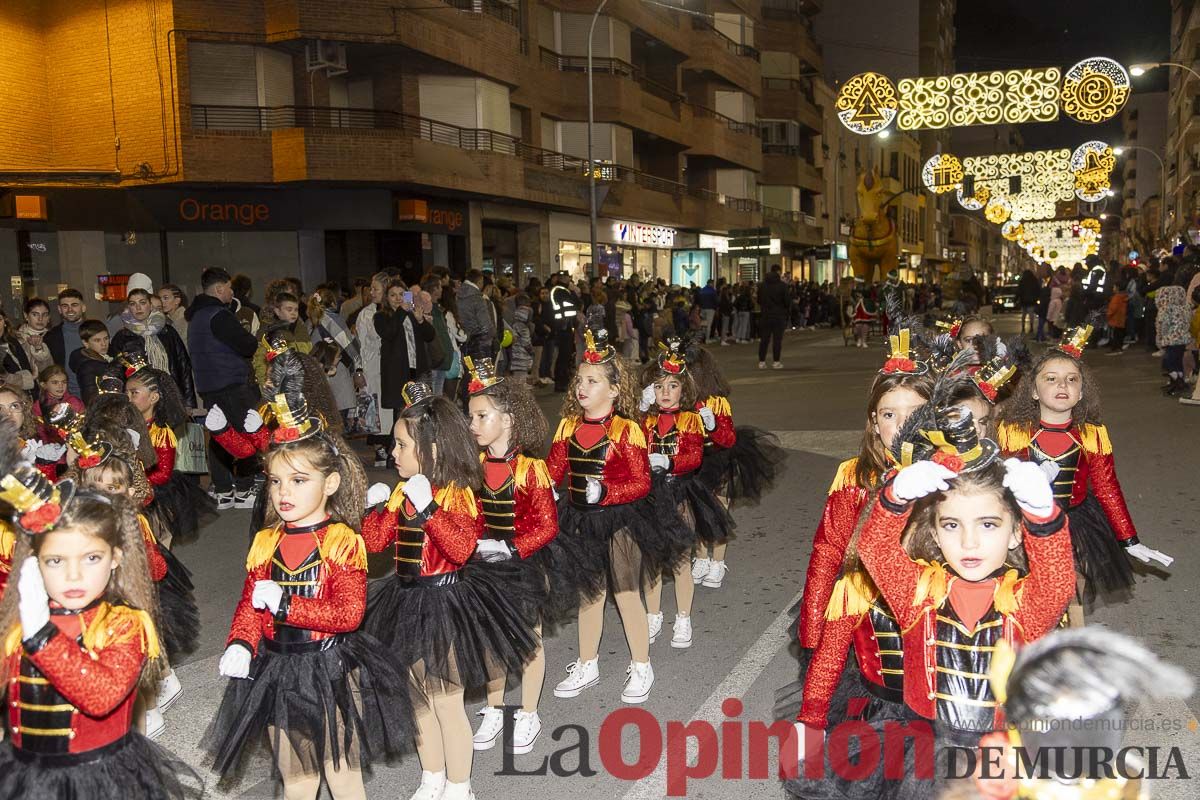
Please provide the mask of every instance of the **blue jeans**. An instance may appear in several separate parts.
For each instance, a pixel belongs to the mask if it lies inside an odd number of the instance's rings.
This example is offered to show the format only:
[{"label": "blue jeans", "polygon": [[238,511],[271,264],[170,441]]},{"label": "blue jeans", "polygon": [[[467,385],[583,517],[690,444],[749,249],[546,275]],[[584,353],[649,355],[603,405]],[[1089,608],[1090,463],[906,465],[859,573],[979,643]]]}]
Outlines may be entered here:
[{"label": "blue jeans", "polygon": [[441,369],[436,369],[431,371],[431,382],[433,391],[435,396],[440,396],[443,392],[446,378],[447,370]]}]

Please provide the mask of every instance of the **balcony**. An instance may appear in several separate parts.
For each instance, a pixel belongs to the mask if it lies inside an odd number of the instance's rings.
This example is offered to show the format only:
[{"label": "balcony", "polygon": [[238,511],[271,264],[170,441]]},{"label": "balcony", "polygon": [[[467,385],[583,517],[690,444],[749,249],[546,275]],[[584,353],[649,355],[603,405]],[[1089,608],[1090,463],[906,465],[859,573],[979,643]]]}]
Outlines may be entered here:
[{"label": "balcony", "polygon": [[759,179],[759,183],[797,186],[815,193],[824,193],[825,187],[821,173],[808,159],[808,151],[812,148],[802,148],[791,145],[772,145],[764,144],[762,148],[763,154],[762,173]]},{"label": "balcony", "polygon": [[692,17],[692,27],[696,34],[692,40],[687,59],[682,66],[686,69],[701,73],[709,73],[753,95],[759,94],[761,73],[759,51],[753,47],[736,42],[723,34],[705,20]]},{"label": "balcony", "polygon": [[779,209],[771,207],[763,207],[762,212],[763,223],[771,227],[773,233],[778,233],[781,239],[801,244],[818,245],[824,241],[824,232],[818,225],[815,217],[796,210]]},{"label": "balcony", "polygon": [[757,171],[762,169],[762,157],[760,141],[761,133],[756,123],[739,121],[707,107],[695,104],[688,104],[693,121],[690,127],[690,147],[686,154],[693,156],[710,156]]},{"label": "balcony", "polygon": [[823,5],[822,0],[762,0],[762,16],[767,19],[789,19],[798,17],[808,20],[822,9]]},{"label": "balcony", "polygon": [[809,129],[817,133],[823,132],[823,120],[820,110],[815,103],[810,81],[800,79],[764,77],[762,81],[762,97],[759,106],[759,115],[763,118],[796,120]]},{"label": "balcony", "polygon": [[[815,41],[810,17],[801,13],[794,14],[778,8],[772,9],[770,14],[768,4],[764,3],[765,24],[756,29],[756,41],[762,50],[790,52],[798,56],[802,63],[802,72],[820,71],[823,61],[821,50]],[[796,5],[786,0],[769,0],[785,6]]]},{"label": "balcony", "polygon": [[[641,0],[608,0],[604,13],[627,23],[631,28],[640,30],[680,54],[686,53],[693,47],[694,37],[683,13],[670,10],[659,4],[646,3]],[[554,6],[565,12],[591,15],[595,10],[596,0],[561,0]]]}]

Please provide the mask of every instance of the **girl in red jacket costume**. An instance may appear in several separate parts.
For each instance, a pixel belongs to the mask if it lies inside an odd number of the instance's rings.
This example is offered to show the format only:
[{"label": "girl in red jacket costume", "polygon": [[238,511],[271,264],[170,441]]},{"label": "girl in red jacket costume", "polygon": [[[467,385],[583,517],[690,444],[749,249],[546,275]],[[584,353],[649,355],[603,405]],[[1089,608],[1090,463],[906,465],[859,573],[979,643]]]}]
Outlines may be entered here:
[{"label": "girl in red jacket costume", "polygon": [[579,658],[567,667],[568,677],[555,687],[555,696],[572,699],[599,682],[598,649],[602,633],[605,601],[611,584],[632,657],[621,701],[641,704],[648,696],[655,677],[650,664],[647,616],[640,589],[648,577],[658,575],[681,557],[678,544],[686,535],[676,511],[647,500],[651,485],[647,443],[638,419],[636,379],[629,364],[609,345],[606,330],[587,330],[584,335],[585,351],[563,401],[562,419],[553,438],[548,464],[554,486],[566,485],[560,501],[560,536],[585,553],[562,580],[579,602]]},{"label": "girl in red jacket costume", "polygon": [[34,413],[32,401],[27,393],[8,387],[0,387],[0,418],[9,420],[17,432],[19,454],[24,461],[34,466],[52,482],[56,479],[62,464],[66,448],[61,444],[45,442],[37,438],[40,422]]},{"label": "girl in red jacket costume", "polygon": [[356,529],[365,503],[366,478],[361,462],[344,441],[324,430],[321,420],[309,414],[304,398],[277,395],[271,406],[277,423],[266,459],[270,511],[246,558],[247,574],[218,671],[231,680],[202,744],[214,757],[214,768],[225,776],[256,746],[268,742],[287,799],[316,800],[323,781],[336,800],[366,798],[362,774],[374,761],[400,752],[412,732],[412,715],[406,683],[375,639],[359,630],[367,601],[367,548]]},{"label": "girl in red jacket costume", "polygon": [[[1089,369],[1081,357],[1092,331],[1091,325],[1067,331],[1059,345],[1046,350],[1022,379],[1012,399],[1004,407],[997,440],[1004,454],[1027,458],[1052,471],[1055,499],[1070,517],[1076,567],[1080,575],[1080,600],[1089,606],[1097,593],[1125,593],[1134,583],[1128,555],[1147,563],[1153,559],[1169,566],[1173,559],[1140,543],[1116,473],[1112,447],[1106,426],[1102,425],[1099,390]],[[1082,605],[1072,604],[1071,625],[1083,625]]]},{"label": "girl in red jacket costume", "polygon": [[[672,648],[690,648],[693,633],[691,617],[694,589],[691,573],[690,553],[701,542],[713,546],[726,543],[734,523],[725,507],[698,475],[704,453],[705,430],[703,419],[696,411],[696,387],[689,372],[681,340],[672,336],[654,363],[644,370],[642,378],[647,385],[642,402],[650,401],[643,423],[650,454],[653,493],[656,503],[665,504],[664,515],[674,510],[684,521],[682,531],[689,535],[679,545],[684,554],[675,569],[674,580],[677,609],[671,641]],[[661,631],[664,619],[661,609],[662,575],[652,575],[645,591],[651,644]]]},{"label": "girl in red jacket costume", "polygon": [[381,641],[397,664],[410,671],[421,701],[417,717],[417,747],[423,778],[413,800],[467,800],[471,797],[472,733],[464,702],[464,689],[480,688],[510,672],[520,672],[540,644],[528,606],[508,588],[521,579],[521,568],[510,562],[493,563],[490,569],[462,569],[486,534],[485,518],[476,493],[482,484],[479,455],[462,412],[448,399],[435,395],[428,384],[409,382],[401,389],[405,405],[395,422],[393,455],[401,482],[391,494],[384,484],[375,484],[368,493],[368,504],[387,503],[366,515],[362,528],[370,553],[394,546],[395,575],[372,584],[365,627]]},{"label": "girl in red jacket costume", "polygon": [[154,624],[154,588],[147,568],[146,549],[133,506],[122,496],[109,496],[66,480],[55,485],[29,466],[14,466],[12,440],[1,444],[0,501],[13,510],[18,536],[15,555],[22,566],[0,605],[8,737],[0,747],[0,797],[130,798],[136,800],[200,797],[204,785],[189,767],[136,731],[132,723],[137,689],[152,689],[158,680],[159,639]]}]

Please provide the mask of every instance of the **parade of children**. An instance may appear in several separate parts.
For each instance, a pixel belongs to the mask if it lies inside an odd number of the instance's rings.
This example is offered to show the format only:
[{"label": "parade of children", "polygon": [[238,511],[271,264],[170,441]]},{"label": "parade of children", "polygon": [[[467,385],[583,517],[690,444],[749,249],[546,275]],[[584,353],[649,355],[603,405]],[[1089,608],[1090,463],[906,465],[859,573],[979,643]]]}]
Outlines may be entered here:
[{"label": "parade of children", "polygon": [[[1180,585],[1180,537],[1154,510],[1142,476],[1117,464],[1115,449],[1140,455],[1128,408],[1100,393],[1124,362],[1089,352],[1098,331],[1085,322],[1042,344],[985,311],[947,318],[856,283],[839,301],[846,331],[787,333],[799,352],[767,373],[732,357],[743,338],[742,297],[722,281],[719,316],[701,333],[691,323],[643,326],[642,306],[669,312],[687,293],[636,281],[511,280],[510,276],[378,273],[379,291],[345,301],[332,281],[306,294],[294,278],[260,310],[225,295],[233,276],[208,266],[182,331],[125,335],[114,320],[75,318],[71,351],[38,369],[29,387],[0,383],[0,621],[7,719],[0,747],[0,800],[232,797],[443,800],[540,797],[526,782],[553,772],[558,797],[779,797],[801,800],[940,800],[951,797],[1015,800],[1145,800],[1150,794],[1097,793],[1065,774],[1012,788],[981,773],[975,754],[1053,739],[1019,721],[1071,716],[1070,676],[1089,681],[1109,667],[1127,678],[1079,688],[1080,715],[1111,715],[1136,694],[1180,702],[1192,685],[1155,647],[1104,627]],[[311,298],[338,330],[310,345]],[[190,351],[187,397],[165,356]],[[385,315],[391,332],[383,362],[376,327]],[[362,361],[342,374],[338,354],[354,352]],[[159,296],[140,286],[130,296],[143,306]],[[730,747],[749,728],[748,751]]]}]

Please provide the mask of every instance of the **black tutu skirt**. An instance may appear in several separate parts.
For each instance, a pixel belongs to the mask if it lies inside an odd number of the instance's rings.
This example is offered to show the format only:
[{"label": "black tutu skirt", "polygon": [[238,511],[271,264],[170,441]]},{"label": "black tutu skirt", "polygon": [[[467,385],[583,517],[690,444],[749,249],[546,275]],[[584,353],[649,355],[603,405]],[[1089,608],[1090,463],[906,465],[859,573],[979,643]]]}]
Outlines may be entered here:
[{"label": "black tutu skirt", "polygon": [[201,745],[213,759],[213,769],[224,776],[244,762],[250,751],[268,746],[273,754],[286,744],[294,754],[288,768],[307,775],[322,773],[326,761],[367,771],[372,764],[409,750],[415,730],[409,678],[392,665],[378,642],[359,630],[320,641],[285,646],[263,639],[251,665],[249,679],[231,679]]},{"label": "black tutu skirt", "polygon": [[172,536],[172,544],[181,543],[185,544],[197,541],[200,527],[216,514],[216,501],[202,489],[193,477],[176,471],[170,477],[164,484],[154,487],[154,506],[159,512],[165,525],[169,526]]},{"label": "black tutu skirt", "polygon": [[1128,591],[1134,584],[1133,573],[1129,559],[1115,536],[1107,517],[1093,494],[1089,492],[1080,504],[1068,510],[1069,527],[1077,573],[1083,578],[1081,601],[1089,607],[1098,595],[1117,594]]},{"label": "black tutu skirt", "polygon": [[552,596],[569,596],[581,603],[594,599],[607,588],[614,592],[637,591],[650,579],[672,572],[684,555],[685,542],[694,541],[694,535],[679,514],[677,505],[660,501],[653,492],[640,500],[618,505],[581,507],[561,498],[559,505],[559,533],[557,537],[575,557],[563,570],[551,575],[550,590]]},{"label": "black tutu skirt", "polygon": [[538,604],[534,616],[537,623],[541,625],[543,638],[556,631],[560,625],[575,621],[579,604],[578,593],[557,591],[552,588],[559,585],[554,576],[569,573],[583,556],[577,545],[577,540],[556,535],[546,544],[527,558],[518,560],[517,564],[535,572],[534,576],[526,578],[525,581],[537,581],[540,586],[539,592],[530,594]]},{"label": "black tutu skirt", "polygon": [[266,527],[265,520],[267,504],[269,500],[265,481],[261,482],[256,482],[254,490],[256,494],[255,503],[251,511],[250,530],[249,534],[251,545],[258,532],[262,530]]},{"label": "black tutu skirt", "polygon": [[157,585],[159,597],[160,629],[163,642],[169,661],[174,662],[178,656],[194,651],[198,644],[200,625],[198,610],[193,593],[194,588],[190,572],[172,552],[160,544],[159,549],[167,565],[167,575]]},{"label": "black tutu skirt", "polygon": [[726,541],[731,537],[735,524],[731,514],[709,486],[704,483],[697,472],[680,476],[671,476],[660,473],[652,474],[652,495],[660,502],[665,502],[677,509],[685,506],[690,519],[687,527],[690,534],[680,548],[686,557],[698,541],[709,547]]},{"label": "black tutu skirt", "polygon": [[775,482],[786,455],[774,435],[753,426],[737,426],[736,430],[736,443],[730,448],[707,447],[699,476],[714,492],[726,498],[731,505],[740,500],[756,502]]},{"label": "black tutu skirt", "polygon": [[86,753],[54,755],[37,755],[16,748],[9,742],[0,743],[0,798],[27,800],[87,800],[118,797],[122,800],[178,800],[203,797],[204,791],[203,780],[185,763],[141,734],[131,731],[117,741]]},{"label": "black tutu skirt", "polygon": [[520,672],[540,644],[526,599],[509,587],[528,581],[530,572],[510,561],[487,564],[471,564],[453,573],[408,580],[395,575],[372,582],[368,588],[367,611],[362,629],[380,641],[397,669],[413,670],[420,681],[439,681],[465,688],[477,688],[508,674]]}]

